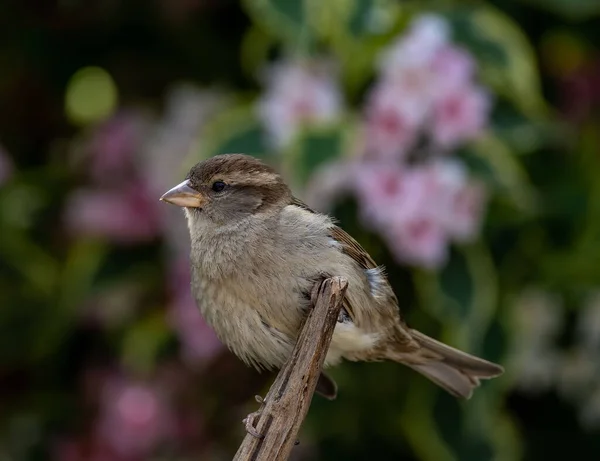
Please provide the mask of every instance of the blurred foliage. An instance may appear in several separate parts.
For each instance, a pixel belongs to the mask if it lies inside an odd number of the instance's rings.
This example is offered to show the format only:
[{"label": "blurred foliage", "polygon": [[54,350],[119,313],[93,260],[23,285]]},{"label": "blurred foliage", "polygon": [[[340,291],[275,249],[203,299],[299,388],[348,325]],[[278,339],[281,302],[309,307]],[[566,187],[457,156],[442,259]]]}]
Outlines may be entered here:
[{"label": "blurred foliage", "polygon": [[[248,369],[222,348],[190,307],[189,282],[177,269],[187,265],[187,239],[183,217],[154,203],[161,192],[180,180],[189,165],[220,152],[246,152],[278,166],[301,196],[327,165],[346,162],[354,153],[363,126],[357,111],[376,76],[377,57],[419,14],[434,12],[449,21],[454,41],[474,55],[481,80],[489,88],[494,102],[487,131],[455,152],[471,173],[493,191],[479,240],[452,246],[447,264],[435,271],[399,264],[382,239],[363,226],[352,194],[336,199],[330,212],[386,269],[410,324],[456,346],[506,365],[506,376],[484,384],[469,402],[458,402],[406,368],[390,363],[346,363],[331,372],[341,388],[336,402],[314,399],[298,451],[298,459],[462,461],[583,458],[600,456],[600,368],[598,358],[600,270],[600,155],[600,7],[596,0],[492,0],[484,2],[398,2],[390,0],[246,0],[242,1],[186,0],[139,2],[115,0],[99,2],[6,2],[0,6],[1,43],[0,113],[0,408],[0,460],[230,459],[242,437],[241,418],[255,406],[252,396],[263,392],[271,377]],[[301,127],[286,144],[274,149],[256,106],[268,64],[288,56],[306,57],[330,55],[346,103],[338,120]],[[147,190],[140,198],[129,189]]]}]

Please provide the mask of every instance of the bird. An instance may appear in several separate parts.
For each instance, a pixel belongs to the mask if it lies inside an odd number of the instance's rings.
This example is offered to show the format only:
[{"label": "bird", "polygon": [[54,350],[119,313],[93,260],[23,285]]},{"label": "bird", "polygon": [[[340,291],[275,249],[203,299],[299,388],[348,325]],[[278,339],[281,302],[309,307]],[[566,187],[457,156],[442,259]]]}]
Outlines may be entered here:
[{"label": "bird", "polygon": [[[398,299],[387,279],[384,268],[378,265],[366,251],[328,215],[315,211],[293,195],[290,188],[273,168],[252,156],[241,154],[221,154],[206,159],[193,166],[183,181],[162,195],[160,200],[183,208],[190,236],[191,290],[201,314],[222,342],[243,362],[259,370],[275,370],[282,367],[290,355],[311,305],[311,291],[315,284],[327,277],[340,276],[347,280],[348,286],[324,363],[324,369],[334,366],[343,361],[392,361],[408,366],[456,397],[468,400],[481,380],[500,376],[504,371],[502,366],[451,347],[409,326],[402,317]],[[330,400],[337,396],[337,384],[323,371],[317,385],[317,392]]]}]

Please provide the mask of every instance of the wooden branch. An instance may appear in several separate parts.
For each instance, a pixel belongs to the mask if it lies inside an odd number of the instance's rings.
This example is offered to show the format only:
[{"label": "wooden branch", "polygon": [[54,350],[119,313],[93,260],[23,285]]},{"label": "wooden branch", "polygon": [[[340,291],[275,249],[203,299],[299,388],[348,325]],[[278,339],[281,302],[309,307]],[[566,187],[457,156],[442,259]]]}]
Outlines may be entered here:
[{"label": "wooden branch", "polygon": [[314,307],[308,315],[291,356],[278,374],[254,420],[256,431],[261,435],[260,439],[248,433],[245,437],[235,456],[233,461],[286,461],[296,443],[299,429],[307,414],[333,334],[347,286],[347,281],[339,276],[324,280],[321,284],[315,301],[313,296]]}]

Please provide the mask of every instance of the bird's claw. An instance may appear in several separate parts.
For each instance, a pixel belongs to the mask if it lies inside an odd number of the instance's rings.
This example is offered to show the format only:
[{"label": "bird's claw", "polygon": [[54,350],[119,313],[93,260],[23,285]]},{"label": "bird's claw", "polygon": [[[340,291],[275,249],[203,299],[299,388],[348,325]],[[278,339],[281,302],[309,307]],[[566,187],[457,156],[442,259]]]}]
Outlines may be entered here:
[{"label": "bird's claw", "polygon": [[247,433],[258,439],[262,439],[264,436],[258,432],[254,426],[255,421],[261,414],[261,410],[254,412],[249,414],[243,421]]},{"label": "bird's claw", "polygon": [[315,281],[311,289],[310,298],[313,307],[315,306],[318,299],[318,297],[322,284],[328,277],[325,273],[321,273],[317,279]]},{"label": "bird's claw", "polygon": [[[265,437],[257,431],[254,425],[256,419],[260,416],[262,412],[262,407],[256,411],[249,414],[243,421],[246,431],[251,435],[256,438],[261,439]],[[255,400],[262,405],[264,405],[265,401],[263,397],[259,395],[255,395]]]}]

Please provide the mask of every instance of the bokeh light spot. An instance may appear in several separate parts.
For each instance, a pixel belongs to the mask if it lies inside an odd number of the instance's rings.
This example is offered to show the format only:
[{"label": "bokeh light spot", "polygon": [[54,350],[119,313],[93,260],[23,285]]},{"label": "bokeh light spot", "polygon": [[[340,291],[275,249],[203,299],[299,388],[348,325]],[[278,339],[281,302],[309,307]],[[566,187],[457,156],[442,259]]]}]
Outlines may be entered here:
[{"label": "bokeh light spot", "polygon": [[98,121],[106,118],[112,114],[116,108],[118,97],[117,89],[114,81],[107,71],[98,67],[86,67],[77,71],[71,78],[67,86],[65,98],[65,107],[66,115],[70,122],[77,125],[83,125]]}]

